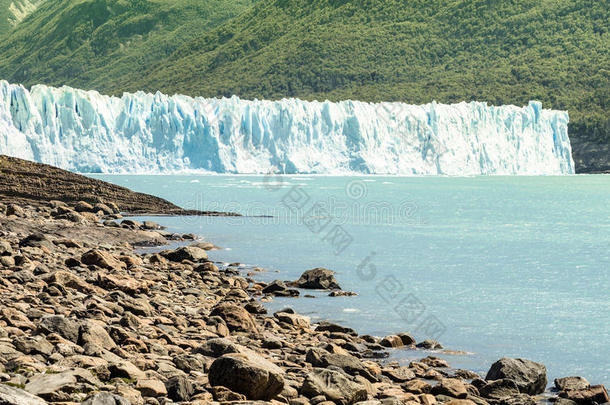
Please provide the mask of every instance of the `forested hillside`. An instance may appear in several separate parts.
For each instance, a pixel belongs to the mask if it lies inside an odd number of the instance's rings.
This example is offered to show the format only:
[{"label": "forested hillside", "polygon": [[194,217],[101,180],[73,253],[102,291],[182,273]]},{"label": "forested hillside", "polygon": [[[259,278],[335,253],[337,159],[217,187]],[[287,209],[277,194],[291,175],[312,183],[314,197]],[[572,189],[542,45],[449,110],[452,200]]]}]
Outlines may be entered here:
[{"label": "forested hillside", "polygon": [[[546,108],[568,110],[571,118],[570,134],[579,151],[585,140],[595,147],[602,161],[610,143],[610,11],[608,1],[534,0],[282,0],[240,1],[218,0],[188,4],[185,0],[170,4],[156,0],[123,1],[119,0],[60,0],[52,6],[47,4],[18,26],[0,45],[0,76],[13,82],[59,84],[95,89],[111,94],[140,90],[207,96],[229,96],[235,94],[243,98],[351,99],[416,103],[480,100],[495,104],[526,104],[531,99],[541,100]],[[577,165],[587,165],[576,156]],[[58,25],[58,20],[75,22]]]}]

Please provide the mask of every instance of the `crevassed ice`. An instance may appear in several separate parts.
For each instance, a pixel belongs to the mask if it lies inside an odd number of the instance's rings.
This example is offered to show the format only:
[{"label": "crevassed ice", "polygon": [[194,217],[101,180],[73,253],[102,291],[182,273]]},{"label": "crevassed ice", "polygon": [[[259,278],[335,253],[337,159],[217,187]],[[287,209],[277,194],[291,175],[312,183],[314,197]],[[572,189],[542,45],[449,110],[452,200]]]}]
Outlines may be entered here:
[{"label": "crevassed ice", "polygon": [[568,112],[542,109],[541,103],[532,100],[526,107],[507,106],[495,107],[478,101],[448,105],[433,103],[418,106],[399,103],[369,103],[356,101],[330,102],[308,102],[297,99],[276,101],[242,100],[237,97],[217,99],[195,98],[179,95],[127,93],[120,98],[66,87],[58,88],[36,85],[29,91],[22,86],[0,81],[0,153],[37,161],[80,172],[125,173],[169,173],[187,171],[230,173],[284,173],[442,175],[517,174],[572,174],[574,169],[568,132]]}]

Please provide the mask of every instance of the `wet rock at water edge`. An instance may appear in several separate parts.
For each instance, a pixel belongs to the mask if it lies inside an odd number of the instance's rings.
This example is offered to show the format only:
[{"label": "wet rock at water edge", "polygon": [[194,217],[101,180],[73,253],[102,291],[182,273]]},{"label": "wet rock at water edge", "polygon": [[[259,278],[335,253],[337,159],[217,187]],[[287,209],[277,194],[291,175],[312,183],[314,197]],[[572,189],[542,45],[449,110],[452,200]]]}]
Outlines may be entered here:
[{"label": "wet rock at water edge", "polygon": [[308,289],[339,290],[342,290],[338,282],[334,276],[335,272],[324,268],[315,268],[310,270],[305,271],[298,280],[290,283],[290,285],[301,288]]},{"label": "wet rock at water edge", "polygon": [[545,390],[547,382],[546,369],[544,365],[530,360],[509,358],[502,358],[493,364],[487,374],[485,380],[511,379],[517,384],[520,392],[532,395],[540,394]]}]

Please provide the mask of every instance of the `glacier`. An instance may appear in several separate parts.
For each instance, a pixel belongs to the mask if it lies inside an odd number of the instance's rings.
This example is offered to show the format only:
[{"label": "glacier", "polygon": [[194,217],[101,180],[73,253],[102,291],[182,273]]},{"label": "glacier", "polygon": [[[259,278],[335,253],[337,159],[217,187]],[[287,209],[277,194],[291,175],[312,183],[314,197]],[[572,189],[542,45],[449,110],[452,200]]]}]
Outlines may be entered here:
[{"label": "glacier", "polygon": [[56,88],[37,84],[29,90],[22,86],[0,81],[0,153],[53,165],[73,171],[89,173],[176,173],[181,172],[321,174],[351,175],[361,174],[436,175],[466,176],[471,175],[551,175],[574,174],[574,168],[568,131],[568,112],[543,109],[540,102],[532,101],[526,106],[490,106],[483,102],[465,102],[449,105],[434,102],[424,105],[410,105],[402,103],[371,103],[355,101],[323,102],[286,99],[277,101],[206,98],[136,92],[117,97],[66,87]]}]

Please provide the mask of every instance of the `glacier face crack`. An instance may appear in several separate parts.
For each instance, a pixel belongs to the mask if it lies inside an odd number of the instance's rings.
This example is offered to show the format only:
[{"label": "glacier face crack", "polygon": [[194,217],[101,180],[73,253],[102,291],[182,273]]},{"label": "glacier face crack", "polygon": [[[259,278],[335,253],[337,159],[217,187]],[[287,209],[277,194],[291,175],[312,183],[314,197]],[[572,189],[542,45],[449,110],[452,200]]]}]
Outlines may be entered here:
[{"label": "glacier face crack", "polygon": [[525,107],[507,106],[495,107],[479,102],[448,105],[433,103],[417,106],[400,103],[330,102],[309,102],[293,99],[277,101],[241,100],[237,97],[218,99],[193,98],[180,95],[147,94],[142,92],[113,97],[67,87],[58,88],[36,85],[29,91],[22,86],[0,81],[0,153],[53,165],[73,171],[111,173],[169,173],[184,172],[261,173],[447,175],[554,175],[575,173],[568,132],[568,112],[542,109],[540,102],[532,101]]}]

